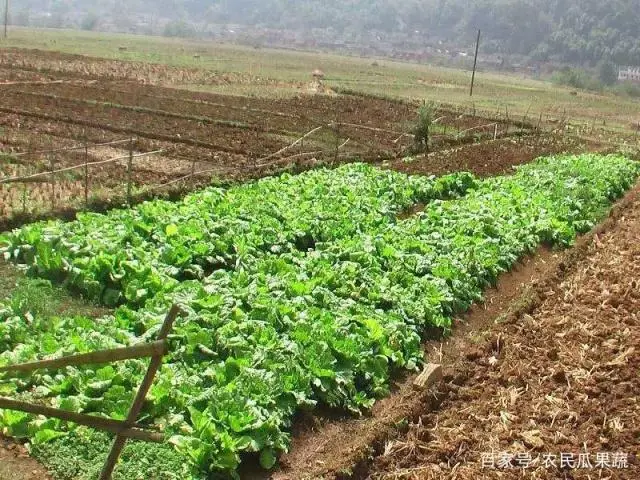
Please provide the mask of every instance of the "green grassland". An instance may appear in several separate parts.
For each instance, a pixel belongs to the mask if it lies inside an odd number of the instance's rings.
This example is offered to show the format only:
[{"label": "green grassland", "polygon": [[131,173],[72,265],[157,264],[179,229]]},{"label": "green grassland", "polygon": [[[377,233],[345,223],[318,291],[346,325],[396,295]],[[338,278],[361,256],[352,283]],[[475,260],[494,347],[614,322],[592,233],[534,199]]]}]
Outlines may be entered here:
[{"label": "green grassland", "polygon": [[[155,63],[182,68],[199,68],[222,73],[247,74],[252,81],[213,86],[197,85],[174,85],[184,88],[230,94],[265,96],[291,96],[305,91],[305,86],[311,79],[311,72],[318,67],[326,73],[326,85],[336,90],[345,89],[376,95],[407,99],[425,99],[455,105],[466,110],[475,109],[504,116],[507,110],[511,118],[537,120],[542,112],[543,120],[562,119],[565,115],[573,123],[621,131],[628,130],[640,120],[640,101],[607,93],[579,92],[544,81],[526,78],[522,75],[479,71],[473,100],[469,96],[470,71],[434,66],[380,59],[365,58],[317,52],[270,49],[202,41],[131,35],[64,30],[41,30],[12,28],[9,39],[2,41],[1,46],[43,49],[113,59]],[[278,80],[265,83],[265,79]]]}]

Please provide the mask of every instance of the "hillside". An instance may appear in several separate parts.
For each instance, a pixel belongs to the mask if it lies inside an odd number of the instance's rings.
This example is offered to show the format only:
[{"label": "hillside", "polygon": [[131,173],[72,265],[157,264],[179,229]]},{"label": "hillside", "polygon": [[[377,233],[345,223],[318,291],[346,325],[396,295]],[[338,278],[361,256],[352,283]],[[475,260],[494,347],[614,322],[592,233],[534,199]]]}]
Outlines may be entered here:
[{"label": "hillside", "polygon": [[609,2],[594,0],[416,0],[160,0],[131,0],[126,11],[122,11],[121,2],[89,0],[28,0],[13,6],[12,21],[24,25],[101,29],[107,26],[120,30],[183,36],[206,35],[212,25],[253,25],[284,30],[308,32],[312,29],[329,29],[336,38],[365,39],[373,33],[403,35],[414,43],[417,37],[426,41],[443,41],[453,45],[469,46],[473,41],[475,31],[480,27],[485,33],[485,52],[526,55],[536,60],[549,60],[593,65],[605,57],[619,64],[640,64],[640,25],[638,21],[637,0],[613,0]]}]

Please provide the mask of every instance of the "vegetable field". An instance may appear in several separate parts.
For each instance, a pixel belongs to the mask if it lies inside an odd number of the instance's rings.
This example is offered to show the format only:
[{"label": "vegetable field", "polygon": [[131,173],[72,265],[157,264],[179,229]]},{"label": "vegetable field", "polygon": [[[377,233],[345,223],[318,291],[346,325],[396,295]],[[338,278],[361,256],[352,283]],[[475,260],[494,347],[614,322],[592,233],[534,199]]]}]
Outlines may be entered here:
[{"label": "vegetable field", "polygon": [[[83,213],[73,222],[50,221],[28,225],[0,237],[0,249],[6,260],[23,266],[34,277],[43,278],[115,310],[100,319],[73,317],[40,318],[11,300],[0,303],[0,365],[143,343],[153,339],[169,306],[177,302],[186,313],[170,335],[171,350],[144,407],[141,424],[164,433],[167,445],[160,447],[131,446],[116,474],[126,479],[139,463],[162,457],[157,478],[236,476],[241,463],[258,461],[264,470],[275,467],[279,455],[291,447],[291,433],[300,414],[329,409],[353,415],[365,414],[376,400],[389,394],[392,379],[416,369],[425,361],[421,343],[435,331],[449,332],[453,317],[483,298],[483,292],[526,255],[542,246],[569,247],[578,235],[590,231],[640,175],[640,164],[619,155],[551,156],[517,168],[513,174],[483,179],[463,172],[437,177],[409,175],[358,163],[266,178],[226,189],[209,187],[175,202],[157,200],[105,214]],[[144,361],[130,360],[113,366],[67,368],[64,372],[46,372],[25,376],[4,376],[0,381],[1,394],[73,411],[124,419],[145,370]],[[6,411],[0,413],[0,424],[8,436],[31,439],[41,461],[60,472],[52,451],[81,451],[93,459],[105,439],[69,424]]]},{"label": "vegetable field", "polygon": [[[399,159],[406,155],[413,142],[411,131],[416,118],[416,104],[349,93],[313,94],[303,90],[297,95],[282,99],[238,96],[219,93],[207,93],[167,87],[175,83],[162,76],[163,66],[142,65],[30,50],[4,49],[0,54],[0,180],[41,174],[25,183],[0,183],[0,225],[16,226],[32,216],[59,215],[86,208],[87,204],[99,207],[122,205],[128,184],[132,183],[132,193],[141,197],[182,193],[216,182],[220,184],[256,178],[285,171],[302,171],[319,165],[340,164],[355,158],[371,163]],[[534,125],[511,118],[488,119],[489,114],[442,106],[432,130],[432,150],[439,150],[480,141],[515,137],[525,133],[536,138]],[[179,77],[192,88],[203,87],[210,81],[228,81],[222,75],[196,68],[197,76]],[[155,152],[154,156],[134,159],[129,172],[127,160],[131,148],[134,154]],[[41,175],[59,169],[68,169],[61,174]],[[125,139],[124,143],[108,147],[104,144]],[[113,158],[121,160],[113,163],[99,163]],[[92,166],[74,170],[86,163]]]}]

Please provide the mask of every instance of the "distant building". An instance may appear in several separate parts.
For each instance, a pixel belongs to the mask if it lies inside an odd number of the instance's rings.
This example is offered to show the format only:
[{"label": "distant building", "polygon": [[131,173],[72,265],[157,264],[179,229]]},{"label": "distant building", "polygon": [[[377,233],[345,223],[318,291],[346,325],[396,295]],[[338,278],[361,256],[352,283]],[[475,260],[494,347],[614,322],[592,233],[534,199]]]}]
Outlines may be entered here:
[{"label": "distant building", "polygon": [[636,83],[640,83],[640,67],[620,67],[618,79],[620,81],[628,81]]}]

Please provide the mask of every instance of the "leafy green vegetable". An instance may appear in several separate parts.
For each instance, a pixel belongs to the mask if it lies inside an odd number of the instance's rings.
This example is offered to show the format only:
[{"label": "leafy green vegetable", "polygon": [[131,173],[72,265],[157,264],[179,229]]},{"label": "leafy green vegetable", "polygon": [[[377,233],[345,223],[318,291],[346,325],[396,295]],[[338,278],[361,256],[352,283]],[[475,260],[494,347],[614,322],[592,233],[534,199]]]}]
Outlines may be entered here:
[{"label": "leafy green vegetable", "polygon": [[[243,453],[258,453],[262,467],[271,468],[290,442],[289,432],[296,412],[322,404],[359,414],[388,392],[389,380],[398,369],[413,370],[422,362],[421,338],[430,327],[450,329],[451,317],[482,298],[483,291],[522,257],[544,243],[569,246],[578,233],[587,232],[640,174],[640,165],[619,156],[580,155],[545,158],[519,168],[513,175],[478,181],[466,174],[435,178],[409,177],[360,165],[264,180],[228,191],[210,189],[194,194],[181,203],[151,202],[131,211],[87,216],[67,224],[56,222],[28,226],[5,237],[5,254],[30,265],[32,274],[61,279],[77,289],[81,285],[112,303],[125,303],[111,316],[91,321],[85,318],[45,318],[10,300],[0,306],[0,365],[17,362],[135,344],[153,339],[170,304],[181,303],[186,315],[172,330],[170,351],[146,404],[140,422],[160,429],[197,477],[219,472],[234,476]],[[123,419],[145,370],[145,361],[132,360],[105,367],[90,366],[0,380],[0,388],[9,395],[26,395],[65,409]],[[68,432],[71,439],[78,429],[58,421],[45,425],[27,415],[0,411],[0,424],[9,435],[32,438],[46,446],[68,440],[55,435]],[[397,214],[421,201],[425,210],[401,221]]]}]

